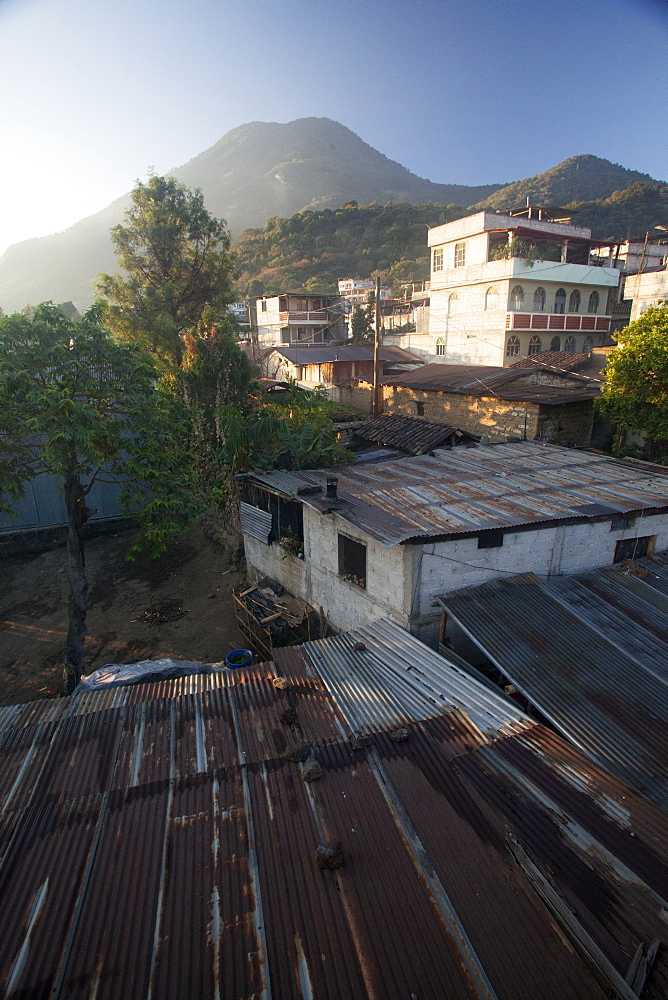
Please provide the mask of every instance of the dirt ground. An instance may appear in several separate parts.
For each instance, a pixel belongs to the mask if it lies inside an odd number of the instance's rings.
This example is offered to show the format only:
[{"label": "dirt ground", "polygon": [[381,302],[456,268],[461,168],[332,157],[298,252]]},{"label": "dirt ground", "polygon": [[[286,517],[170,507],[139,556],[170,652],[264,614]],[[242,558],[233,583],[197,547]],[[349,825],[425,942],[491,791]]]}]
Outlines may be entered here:
[{"label": "dirt ground", "polygon": [[[243,579],[243,575],[231,569],[224,549],[206,537],[198,526],[173,539],[164,557],[127,562],[124,557],[135,536],[132,532],[87,541],[86,564],[89,587],[88,633],[84,655],[84,675],[108,663],[127,663],[150,658],[168,657],[209,662],[221,661],[231,650],[245,645],[237,628],[230,590]],[[67,623],[67,585],[65,550],[60,549],[38,554],[11,557],[0,561],[0,706],[60,695]],[[163,601],[182,601],[183,616],[167,623],[151,624],[136,620],[144,611]]]}]

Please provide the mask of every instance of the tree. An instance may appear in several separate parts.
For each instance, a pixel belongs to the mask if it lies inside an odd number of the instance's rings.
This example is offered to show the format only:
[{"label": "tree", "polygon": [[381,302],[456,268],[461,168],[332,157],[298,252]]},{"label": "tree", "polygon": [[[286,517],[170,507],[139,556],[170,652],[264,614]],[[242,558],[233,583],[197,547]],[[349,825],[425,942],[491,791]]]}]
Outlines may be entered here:
[{"label": "tree", "polygon": [[190,416],[183,401],[159,381],[159,375],[152,357],[138,345],[118,345],[101,323],[100,308],[92,307],[79,322],[68,319],[59,308],[49,303],[37,307],[33,318],[17,314],[0,321],[0,474],[4,490],[14,499],[22,494],[27,481],[43,471],[62,479],[68,521],[67,546],[69,588],[69,620],[65,658],[66,691],[70,692],[81,677],[86,627],[87,588],[84,547],[86,523],[93,512],[87,507],[87,497],[96,481],[122,483],[121,501],[137,515],[143,530],[140,540],[130,553],[135,555],[141,545],[155,556],[165,550],[164,537],[182,528],[198,509],[198,492],[192,474],[192,458],[187,449]]},{"label": "tree", "polygon": [[620,346],[608,358],[601,398],[597,402],[602,411],[623,430],[644,433],[649,458],[658,457],[668,451],[668,304],[660,307],[652,307],[617,335]]},{"label": "tree", "polygon": [[352,343],[357,344],[361,344],[366,342],[371,338],[373,325],[372,306],[363,307],[357,304],[353,308],[350,326]]},{"label": "tree", "polygon": [[212,308],[222,315],[226,304],[232,300],[233,257],[230,250],[231,240],[224,222],[213,217],[205,208],[202,193],[199,189],[192,191],[172,178],[152,176],[146,184],[139,181],[132,193],[132,206],[126,213],[125,225],[118,225],[110,232],[120,265],[128,275],[98,275],[97,288],[105,299],[105,320],[120,342],[138,343],[148,349],[171,369],[180,368],[184,357],[183,335],[197,326],[206,308]]}]

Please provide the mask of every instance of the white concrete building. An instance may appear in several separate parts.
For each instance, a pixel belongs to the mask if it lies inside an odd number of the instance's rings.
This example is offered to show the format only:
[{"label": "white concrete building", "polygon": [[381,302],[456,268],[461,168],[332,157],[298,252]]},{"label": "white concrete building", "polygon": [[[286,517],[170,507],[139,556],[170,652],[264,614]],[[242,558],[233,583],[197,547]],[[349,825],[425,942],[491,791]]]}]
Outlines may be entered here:
[{"label": "white concrete building", "polygon": [[302,293],[287,293],[264,297],[256,300],[256,310],[259,346],[264,347],[294,344],[324,344],[344,341],[346,337],[345,313],[337,296],[313,295]]},{"label": "white concrete building", "polygon": [[434,598],[448,591],[525,571],[548,576],[576,573],[668,548],[668,471],[643,462],[626,463],[601,455],[533,441],[440,451],[428,455],[319,471],[254,473],[242,477],[241,515],[248,572],[255,579],[267,576],[283,585],[290,593],[324,610],[335,630],[346,630],[386,615],[427,642],[435,642],[441,615]]},{"label": "white concrete building", "polygon": [[625,299],[631,299],[632,303],[630,321],[638,319],[650,306],[657,306],[668,300],[668,268],[659,271],[647,272],[626,277],[624,295]]},{"label": "white concrete building", "polygon": [[[608,245],[592,239],[590,229],[546,218],[548,210],[532,209],[533,216],[481,212],[431,229],[427,238],[431,251],[431,280],[428,360],[441,360],[446,363],[509,364],[520,357],[548,351],[584,352],[604,343],[610,328],[609,293],[617,289],[620,273],[616,268],[592,265],[591,250]],[[419,350],[416,340],[411,339],[410,350]]]},{"label": "white concrete building", "polygon": [[[370,293],[375,293],[375,281],[367,279],[344,278],[346,279],[339,279],[338,284],[339,295],[348,302],[352,304],[366,304],[369,300]],[[381,302],[391,296],[391,288],[385,286],[381,286],[380,291],[380,296]]]}]

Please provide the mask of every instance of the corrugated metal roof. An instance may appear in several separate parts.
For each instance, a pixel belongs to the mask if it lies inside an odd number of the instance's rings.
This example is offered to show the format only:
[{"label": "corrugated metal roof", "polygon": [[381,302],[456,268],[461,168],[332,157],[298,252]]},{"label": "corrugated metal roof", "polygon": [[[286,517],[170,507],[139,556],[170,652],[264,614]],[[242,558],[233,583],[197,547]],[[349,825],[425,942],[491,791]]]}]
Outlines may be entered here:
[{"label": "corrugated metal roof", "polygon": [[[0,715],[0,977],[6,998],[197,998],[248,997],[343,1000],[383,997],[602,1000],[612,989],[606,975],[592,971],[592,940],[617,976],[624,975],[638,944],[663,943],[642,996],[658,1000],[667,992],[668,822],[660,811],[496,694],[477,683],[389,621],[377,621],[350,634],[277,651],[276,663],[209,676],[58,699],[58,712],[15,706]],[[311,742],[325,771],[311,786],[281,751],[298,737]],[[317,869],[314,847],[328,839],[342,842],[346,864],[334,872]],[[566,902],[571,916],[568,931],[536,889],[534,868]],[[280,722],[279,713],[289,707],[298,717],[292,727]],[[278,671],[292,683],[285,691],[271,683]],[[407,729],[401,742],[392,738],[399,723]]]},{"label": "corrugated metal roof", "polygon": [[[335,362],[372,361],[374,356],[374,349],[372,345],[342,345],[325,347],[317,346],[291,347],[276,346],[272,350],[293,364],[302,365],[318,364]],[[421,358],[400,347],[390,345],[379,348],[379,357],[381,361],[392,362],[413,362],[421,365]]]},{"label": "corrugated metal roof", "polygon": [[[276,663],[210,676],[137,686],[42,703],[59,709],[32,713],[24,705],[0,714],[0,978],[6,998],[114,1000],[119,996],[181,1000],[238,997],[350,1000],[384,997],[604,1000],[611,982],[593,969],[588,934],[616,975],[623,975],[639,944],[663,943],[642,996],[660,1000],[668,988],[668,822],[661,812],[505,701],[388,621],[378,621],[349,634],[277,651]],[[294,739],[308,739],[325,771],[311,786],[281,753]],[[568,931],[562,930],[522,857],[565,899],[572,915]],[[337,871],[320,871],[314,859],[317,844],[340,840],[346,861]],[[291,681],[290,689],[278,689],[272,682],[277,670]],[[278,715],[291,707],[297,721],[288,727]],[[405,739],[393,739],[403,722]]]},{"label": "corrugated metal roof", "polygon": [[593,399],[600,392],[597,384],[585,384],[583,379],[565,370],[558,373],[566,379],[572,379],[573,385],[556,386],[535,384],[512,387],[521,379],[540,371],[554,374],[554,369],[545,365],[528,365],[524,368],[474,365],[458,365],[442,363],[430,363],[410,372],[384,375],[382,384],[420,390],[497,398],[512,401],[543,403],[547,405],[556,405]]},{"label": "corrugated metal roof", "polygon": [[[579,576],[540,580],[530,573],[446,594],[439,599],[444,608],[501,671],[556,728],[578,748],[668,811],[668,599],[643,579],[617,568],[593,571]],[[652,573],[653,561],[646,560],[646,568]]]},{"label": "corrugated metal roof", "polygon": [[[332,470],[250,473],[249,479],[323,512],[333,512],[388,547],[409,540],[476,533],[489,528],[510,529],[562,520],[587,521],[592,517],[668,508],[668,471],[648,463],[617,460],[604,455],[529,441],[481,447],[438,451],[432,456],[409,457],[380,463],[362,464],[337,469],[338,495],[334,501],[325,497],[325,483]],[[322,492],[308,496],[298,496],[298,488],[320,484]]]},{"label": "corrugated metal roof", "polygon": [[252,536],[268,545],[269,536],[271,532],[272,524],[272,514],[242,501],[240,503],[240,512],[241,524],[243,532]]},{"label": "corrugated metal roof", "polygon": [[354,432],[356,438],[400,449],[415,455],[421,455],[438,448],[465,440],[469,441],[478,440],[471,435],[456,428],[399,414],[382,414],[372,420],[357,425]]}]

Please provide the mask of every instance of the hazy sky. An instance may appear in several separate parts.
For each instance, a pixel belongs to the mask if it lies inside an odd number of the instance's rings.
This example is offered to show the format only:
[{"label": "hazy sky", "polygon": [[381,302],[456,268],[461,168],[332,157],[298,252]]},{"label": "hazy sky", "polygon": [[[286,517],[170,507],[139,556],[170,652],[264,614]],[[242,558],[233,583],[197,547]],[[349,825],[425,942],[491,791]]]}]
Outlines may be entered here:
[{"label": "hazy sky", "polygon": [[238,125],[255,120],[283,122],[306,116],[326,116],[343,123],[380,151],[432,181],[474,184],[511,181],[542,171],[575,154],[589,152],[667,180],[668,26],[666,0],[245,0],[0,0],[0,253],[10,243],[63,229],[127,192],[152,167],[160,173],[187,162]]}]

